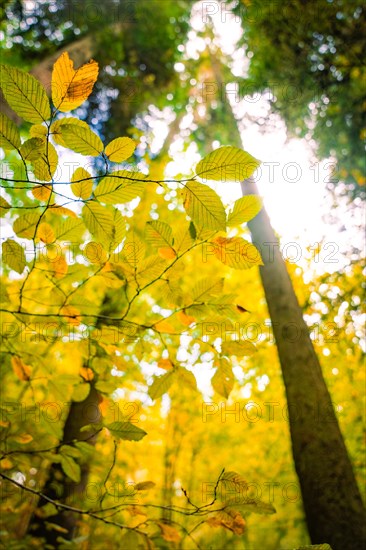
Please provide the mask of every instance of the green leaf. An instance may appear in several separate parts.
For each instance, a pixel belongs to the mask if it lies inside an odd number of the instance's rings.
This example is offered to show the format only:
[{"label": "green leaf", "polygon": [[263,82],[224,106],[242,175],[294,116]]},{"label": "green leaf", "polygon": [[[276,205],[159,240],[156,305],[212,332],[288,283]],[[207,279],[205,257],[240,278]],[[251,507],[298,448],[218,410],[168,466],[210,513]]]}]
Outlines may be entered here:
[{"label": "green leaf", "polygon": [[234,378],[231,365],[228,359],[224,357],[221,357],[218,362],[217,366],[217,370],[211,380],[212,386],[217,393],[227,400],[233,388],[234,384]]},{"label": "green leaf", "polygon": [[250,499],[241,497],[239,493],[238,496],[231,499],[225,501],[225,505],[236,509],[243,512],[250,512],[262,515],[270,515],[276,513],[276,509],[274,508],[272,504],[256,499]]},{"label": "green leaf", "polygon": [[3,260],[10,268],[21,274],[25,268],[26,262],[25,253],[23,247],[18,243],[11,239],[7,239],[2,245]]},{"label": "green leaf", "polygon": [[7,211],[11,209],[11,205],[2,197],[0,197],[0,217],[3,217],[7,212]]},{"label": "green leaf", "polygon": [[156,484],[154,482],[150,481],[144,481],[146,482],[141,482],[136,484],[133,488],[137,491],[147,490],[152,488],[155,487]]},{"label": "green leaf", "polygon": [[98,156],[103,150],[103,144],[99,136],[88,127],[86,127],[74,124],[63,124],[60,128],[62,138],[67,147],[76,152],[83,155]]},{"label": "green leaf", "polygon": [[257,349],[250,341],[246,340],[240,341],[233,341],[223,342],[222,347],[222,355],[230,356],[233,355],[238,357],[249,356],[253,355],[257,350]]},{"label": "green leaf", "polygon": [[79,484],[81,476],[81,471],[80,466],[70,455],[66,454],[65,455],[61,455],[61,459],[60,461],[62,469],[67,476],[75,482]]},{"label": "green leaf", "polygon": [[261,163],[248,153],[238,148],[230,146],[225,146],[215,150],[204,158],[197,164],[196,173],[201,179],[226,182],[227,181],[242,181],[250,177]]},{"label": "green leaf", "polygon": [[218,195],[210,187],[194,181],[191,181],[186,183],[183,193],[184,207],[187,213],[191,218],[195,225],[201,228],[213,230],[226,230],[226,216],[224,207]]},{"label": "green leaf", "polygon": [[43,139],[39,138],[31,138],[22,144],[20,148],[20,152],[22,156],[25,161],[32,161],[40,159],[45,150],[45,143]]},{"label": "green leaf", "polygon": [[17,236],[26,238],[31,239],[34,237],[36,228],[40,218],[40,215],[34,212],[31,212],[26,214],[22,215],[15,220],[13,225],[13,229]]},{"label": "green leaf", "polygon": [[73,388],[72,401],[79,402],[84,401],[88,395],[89,395],[91,386],[87,383],[80,383]]},{"label": "green leaf", "polygon": [[138,441],[142,439],[146,434],[146,432],[140,428],[138,428],[135,424],[128,422],[120,422],[116,421],[104,426],[112,433],[112,435],[118,439],[133,441]]},{"label": "green leaf", "polygon": [[155,377],[153,382],[150,386],[148,392],[149,396],[154,400],[160,397],[168,391],[173,382],[176,373],[172,370],[161,376]]},{"label": "green leaf", "polygon": [[43,518],[49,517],[57,514],[58,512],[58,510],[55,505],[51,503],[48,503],[37,510],[37,516],[39,512],[40,517]]},{"label": "green leaf", "polygon": [[[79,198],[84,199],[88,199],[92,193],[93,181],[91,178],[91,174],[83,168],[81,166],[75,170],[71,179],[72,184],[71,185],[71,189],[74,195]],[[78,181],[83,180],[85,181]]]},{"label": "green leaf", "polygon": [[136,146],[135,142],[131,138],[125,137],[120,137],[113,140],[107,145],[105,149],[105,153],[109,160],[113,162],[122,162],[128,159],[132,155],[135,150]]},{"label": "green leaf", "polygon": [[1,86],[4,96],[12,109],[21,117],[25,120],[32,123],[40,123],[49,119],[51,115],[50,104],[45,90],[42,86],[39,81],[29,74],[21,70],[5,65],[0,65],[0,77]]},{"label": "green leaf", "polygon": [[158,220],[146,222],[145,233],[146,237],[146,241],[148,242],[157,248],[164,247],[172,247],[173,243],[172,228],[167,224]]},{"label": "green leaf", "polygon": [[143,194],[145,186],[142,182],[147,177],[142,173],[123,170],[113,172],[111,175],[104,177],[96,188],[94,192],[95,197],[101,202],[107,204],[121,204],[126,203]]},{"label": "green leaf", "polygon": [[[141,546],[140,547],[141,539],[141,538],[135,531],[129,530],[121,537],[120,542],[120,548],[124,550],[140,550]],[[150,548],[145,546],[144,546],[144,548]],[[149,546],[152,548],[151,544]]]},{"label": "green leaf", "polygon": [[4,114],[0,112],[0,146],[4,149],[19,149],[21,144],[20,135],[19,131],[16,125]]},{"label": "green leaf", "polygon": [[227,221],[227,226],[236,226],[249,221],[255,217],[262,208],[262,200],[259,196],[255,195],[247,195],[235,201],[233,210],[229,213]]},{"label": "green leaf", "polygon": [[102,243],[110,244],[113,241],[115,232],[114,219],[112,212],[108,209],[95,201],[89,201],[84,205],[82,212],[82,217],[87,228],[94,237]]}]

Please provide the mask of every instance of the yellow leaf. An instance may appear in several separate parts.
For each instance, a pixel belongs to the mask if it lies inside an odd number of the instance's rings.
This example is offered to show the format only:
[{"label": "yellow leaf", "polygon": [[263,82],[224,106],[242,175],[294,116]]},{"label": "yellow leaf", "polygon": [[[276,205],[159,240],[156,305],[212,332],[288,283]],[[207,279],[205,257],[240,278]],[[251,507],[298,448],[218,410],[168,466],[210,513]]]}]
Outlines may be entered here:
[{"label": "yellow leaf", "polygon": [[42,181],[51,181],[52,178],[56,170],[58,163],[58,156],[55,147],[50,143],[48,143],[41,157],[33,161],[32,164],[33,171],[36,178]]},{"label": "yellow leaf", "polygon": [[26,141],[21,145],[20,150],[22,157],[25,161],[34,161],[40,158],[45,151],[45,143],[43,139],[34,137]]},{"label": "yellow leaf", "polygon": [[83,155],[98,156],[103,150],[103,144],[99,136],[88,127],[83,127],[79,125],[71,124],[65,124],[61,126],[61,133],[63,140],[67,147],[76,152]]},{"label": "yellow leaf", "polygon": [[96,188],[94,194],[98,199],[101,202],[108,204],[121,204],[126,203],[143,194],[145,186],[142,180],[146,179],[146,175],[138,172],[124,170],[120,170],[114,172],[102,179]]},{"label": "yellow leaf", "polygon": [[80,106],[89,96],[98,77],[98,63],[93,60],[86,64],[75,70],[73,62],[70,58],[68,53],[64,52],[54,64],[52,75],[52,102],[59,111],[66,112],[74,109]]},{"label": "yellow leaf", "polygon": [[173,259],[176,257],[176,253],[174,249],[170,247],[166,247],[162,248],[159,248],[158,251],[159,256],[165,259]]},{"label": "yellow leaf", "polygon": [[33,196],[37,199],[44,202],[48,201],[49,198],[52,192],[52,187],[49,185],[40,185],[33,188],[32,191]]},{"label": "yellow leaf", "polygon": [[[90,173],[81,167],[76,169],[71,179],[72,184],[71,185],[71,189],[75,196],[82,199],[88,199],[92,192],[93,181],[92,181]],[[85,181],[78,181],[83,180]]]},{"label": "yellow leaf", "polygon": [[200,228],[214,230],[226,230],[226,215],[224,207],[219,196],[209,187],[195,181],[190,181],[186,183],[183,193],[184,207],[187,213],[195,224]]},{"label": "yellow leaf", "polygon": [[36,124],[32,125],[29,131],[31,137],[36,137],[41,139],[44,141],[47,135],[47,127],[41,124]]},{"label": "yellow leaf", "polygon": [[127,137],[121,137],[116,139],[115,139],[108,144],[105,149],[105,153],[109,160],[113,162],[122,162],[128,159],[132,155],[135,150],[136,146],[135,142],[131,139]]},{"label": "yellow leaf", "polygon": [[52,204],[48,209],[48,211],[58,215],[62,215],[74,218],[77,218],[77,214],[73,211],[65,207],[56,204]]},{"label": "yellow leaf", "polygon": [[86,122],[74,117],[65,117],[60,119],[59,119],[52,124],[50,129],[50,133],[57,144],[62,146],[67,148],[67,146],[62,137],[62,126],[71,124],[85,128],[90,128]]},{"label": "yellow leaf", "polygon": [[29,381],[31,373],[31,367],[25,364],[21,358],[17,356],[13,356],[11,359],[12,368],[13,368],[15,374],[20,380],[25,381]]},{"label": "yellow leaf", "polygon": [[224,182],[233,181],[242,181],[250,177],[261,163],[248,153],[236,147],[230,146],[224,146],[215,150],[209,154],[198,163],[196,169],[196,174],[205,180],[211,180]]},{"label": "yellow leaf", "polygon": [[31,212],[20,216],[14,221],[13,228],[17,236],[26,238],[30,239],[34,238],[36,226],[40,218],[39,213]]},{"label": "yellow leaf", "polygon": [[68,265],[64,257],[62,256],[58,258],[55,261],[51,262],[51,266],[53,271],[56,278],[63,278],[66,274],[68,271]]},{"label": "yellow leaf", "polygon": [[13,466],[13,464],[10,459],[6,458],[5,458],[1,460],[0,463],[2,469],[7,470],[11,469]]},{"label": "yellow leaf", "polygon": [[32,441],[33,440],[33,436],[25,433],[15,437],[14,436],[14,440],[22,444],[26,444]]},{"label": "yellow leaf", "polygon": [[19,131],[16,125],[4,114],[0,112],[0,146],[4,149],[19,149],[21,144],[20,135]]},{"label": "yellow leaf", "polygon": [[0,197],[0,216],[2,217],[6,214],[9,209],[11,209],[11,205],[2,197]]},{"label": "yellow leaf", "polygon": [[213,242],[214,246],[213,253],[221,262],[235,269],[248,269],[258,265],[263,265],[259,251],[253,244],[240,237],[227,238],[223,237],[217,237]]},{"label": "yellow leaf", "polygon": [[234,226],[239,225],[252,219],[258,214],[262,207],[262,201],[260,197],[256,195],[247,195],[235,201],[233,209],[228,216],[227,223],[230,226]]},{"label": "yellow leaf", "polygon": [[37,233],[37,237],[39,237],[41,241],[45,243],[46,244],[50,244],[54,242],[55,241],[55,237],[54,232],[51,226],[47,223],[41,223],[38,228]]},{"label": "yellow leaf", "polygon": [[48,120],[51,115],[50,104],[46,92],[40,83],[32,76],[21,70],[5,65],[1,65],[0,69],[1,73],[1,85],[4,96],[12,109],[21,117],[25,120],[32,123],[39,123]]}]

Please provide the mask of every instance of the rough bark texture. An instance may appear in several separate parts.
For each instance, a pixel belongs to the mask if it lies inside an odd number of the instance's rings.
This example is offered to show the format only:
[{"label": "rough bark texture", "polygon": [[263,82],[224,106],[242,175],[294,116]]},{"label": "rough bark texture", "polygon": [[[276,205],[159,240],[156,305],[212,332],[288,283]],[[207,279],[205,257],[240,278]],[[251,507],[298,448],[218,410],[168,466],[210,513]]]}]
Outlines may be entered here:
[{"label": "rough bark texture", "polygon": [[[261,251],[264,265],[259,268],[272,323],[286,390],[294,461],[300,484],[309,533],[313,544],[328,543],[335,550],[364,550],[366,546],[366,513],[327,387],[325,383],[319,361],[314,349],[284,261],[279,251],[278,242],[267,214],[264,209],[249,223],[253,241]],[[249,179],[241,184],[243,195],[258,193],[255,183]]]},{"label": "rough bark texture", "polygon": [[[101,415],[99,409],[99,395],[95,388],[91,386],[90,393],[84,401],[80,402],[72,402],[64,428],[63,439],[62,443],[69,444],[74,440],[86,440],[89,444],[94,445],[96,441],[96,436],[93,436],[93,431],[80,431],[83,426],[94,423],[98,423],[101,419]],[[75,483],[66,477],[59,464],[54,464],[50,469],[47,481],[42,491],[47,496],[57,501],[78,507],[78,498],[87,500],[87,493],[86,489],[89,471],[89,464],[84,462],[81,466],[81,478],[79,483]],[[61,533],[64,539],[70,540],[75,536],[80,518],[77,514],[66,512],[61,512],[55,515],[46,520],[67,530],[67,533]],[[33,515],[31,522],[31,531],[33,535],[44,538],[47,544],[57,547],[57,539],[61,534],[54,529],[47,529],[45,522]],[[39,506],[46,503],[40,502]]]}]

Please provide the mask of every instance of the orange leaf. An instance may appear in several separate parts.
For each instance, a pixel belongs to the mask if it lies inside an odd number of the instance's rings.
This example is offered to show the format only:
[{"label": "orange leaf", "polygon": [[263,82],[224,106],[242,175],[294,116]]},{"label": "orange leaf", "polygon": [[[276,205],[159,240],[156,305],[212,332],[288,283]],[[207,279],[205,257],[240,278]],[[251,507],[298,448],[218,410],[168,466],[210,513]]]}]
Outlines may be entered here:
[{"label": "orange leaf", "polygon": [[163,369],[166,370],[170,370],[172,367],[173,369],[173,364],[170,359],[160,359],[158,362],[158,367]]},{"label": "orange leaf", "polygon": [[159,332],[164,333],[170,333],[170,334],[175,332],[175,330],[169,322],[165,320],[161,320],[155,325],[155,329]]},{"label": "orange leaf", "polygon": [[79,317],[80,315],[80,311],[74,307],[70,305],[68,305],[61,308],[60,313],[66,317],[67,317],[69,323],[75,326],[79,326],[81,322]]},{"label": "orange leaf", "polygon": [[35,198],[41,201],[47,201],[49,198],[52,192],[52,188],[48,185],[40,185],[38,186],[37,186],[32,189],[32,193]]},{"label": "orange leaf", "polygon": [[74,109],[80,106],[89,96],[98,77],[98,63],[93,60],[79,68],[75,70],[73,62],[70,58],[68,53],[64,52],[57,60],[54,65],[52,75],[52,100],[55,106],[59,111],[66,112]]},{"label": "orange leaf", "polygon": [[188,326],[195,322],[195,318],[186,314],[184,311],[181,311],[177,313],[177,316],[179,320],[183,325]]},{"label": "orange leaf", "polygon": [[86,367],[82,367],[79,369],[79,373],[82,378],[87,381],[89,381],[93,379],[94,377],[94,373],[92,369]]},{"label": "orange leaf", "polygon": [[159,248],[158,251],[159,256],[165,259],[173,259],[176,257],[176,253],[174,249],[170,247],[162,247],[164,248]]},{"label": "orange leaf", "polygon": [[19,379],[23,381],[29,381],[31,373],[31,367],[25,364],[20,357],[14,355],[11,359],[12,369],[13,367],[14,372]]},{"label": "orange leaf", "polygon": [[181,538],[181,537],[178,531],[173,527],[164,523],[158,523],[158,524],[161,530],[163,539],[169,542],[179,542]]},{"label": "orange leaf", "polygon": [[53,272],[54,272],[55,277],[59,278],[63,278],[66,274],[68,271],[68,265],[64,257],[62,256],[57,259],[56,260],[51,262]]},{"label": "orange leaf", "polygon": [[20,435],[15,437],[14,436],[14,440],[21,444],[26,444],[32,441],[33,440],[33,436],[29,434],[24,433]]}]

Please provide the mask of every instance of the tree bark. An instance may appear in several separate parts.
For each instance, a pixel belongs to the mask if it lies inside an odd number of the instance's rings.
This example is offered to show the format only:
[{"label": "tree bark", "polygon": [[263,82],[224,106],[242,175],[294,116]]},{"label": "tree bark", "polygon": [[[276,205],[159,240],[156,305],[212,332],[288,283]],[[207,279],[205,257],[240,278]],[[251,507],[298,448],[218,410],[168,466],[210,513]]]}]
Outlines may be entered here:
[{"label": "tree bark", "polygon": [[[72,402],[68,413],[63,432],[63,439],[61,443],[70,445],[73,440],[81,441],[85,440],[91,445],[95,445],[97,436],[93,435],[94,431],[79,431],[86,425],[100,422],[101,418],[99,407],[100,396],[92,384],[89,394],[83,402]],[[59,464],[51,465],[42,493],[58,502],[67,503],[78,507],[80,498],[87,502],[87,483],[89,472],[89,463],[80,463],[81,473],[80,482],[77,483],[67,478]],[[46,520],[67,530],[67,533],[62,533],[62,537],[67,540],[71,540],[75,536],[79,518],[75,513],[62,511]],[[44,538],[47,544],[57,546],[57,539],[61,534],[53,529],[48,529],[43,520],[33,515],[30,524],[30,532],[35,536]],[[43,505],[44,501],[38,504]]]},{"label": "tree bark", "polygon": [[[259,268],[271,319],[285,386],[294,461],[301,488],[303,502],[309,533],[313,544],[329,543],[333,550],[364,550],[366,546],[366,513],[329,393],[322,374],[320,363],[316,354],[284,261],[279,250],[279,243],[272,228],[267,212],[263,210],[248,224],[254,244],[260,249],[264,265]],[[253,180],[249,179],[241,183],[243,195],[258,194],[258,190]]]}]

